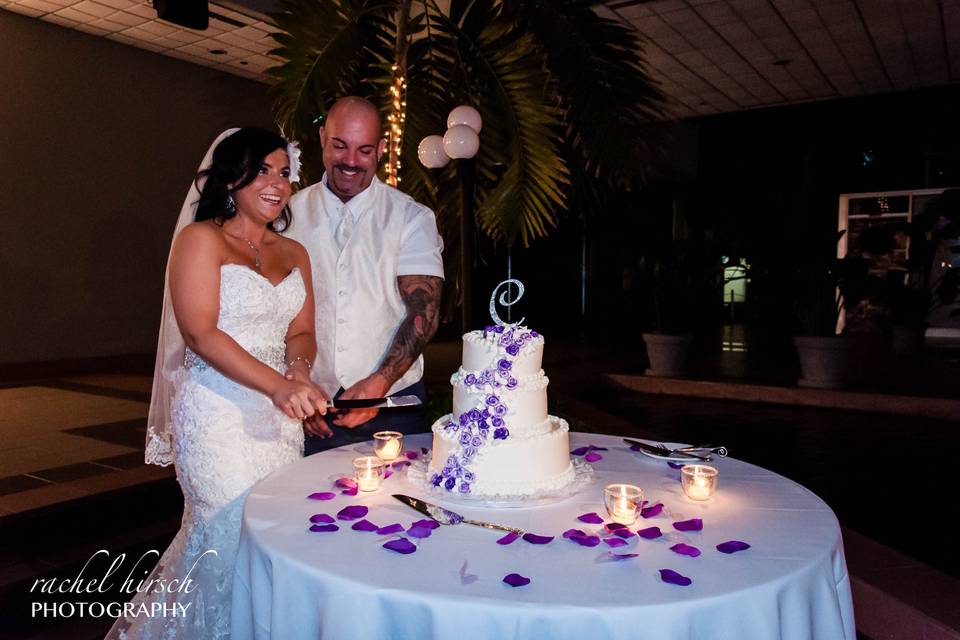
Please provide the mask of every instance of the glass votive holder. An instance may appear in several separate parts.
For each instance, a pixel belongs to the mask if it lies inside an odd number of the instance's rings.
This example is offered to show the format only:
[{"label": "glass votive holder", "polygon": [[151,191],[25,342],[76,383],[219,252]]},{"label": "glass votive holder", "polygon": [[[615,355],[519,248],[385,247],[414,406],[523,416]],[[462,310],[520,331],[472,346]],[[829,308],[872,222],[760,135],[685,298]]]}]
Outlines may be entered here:
[{"label": "glass votive holder", "polygon": [[383,461],[388,462],[395,460],[400,454],[402,450],[403,440],[403,434],[395,431],[382,431],[374,433],[374,451],[376,456]]},{"label": "glass votive holder", "polygon": [[354,476],[361,491],[374,491],[379,488],[384,478],[385,471],[383,462],[374,456],[364,456],[353,459],[354,472]]},{"label": "glass votive holder", "polygon": [[713,466],[695,464],[697,465],[686,465],[681,468],[681,483],[684,494],[689,498],[693,500],[702,501],[707,500],[712,497],[716,490],[718,479],[718,470]]},{"label": "glass votive holder", "polygon": [[639,487],[632,485],[619,483],[607,485],[604,489],[604,503],[607,513],[614,522],[626,525],[633,524],[636,520],[643,501],[643,490]]}]

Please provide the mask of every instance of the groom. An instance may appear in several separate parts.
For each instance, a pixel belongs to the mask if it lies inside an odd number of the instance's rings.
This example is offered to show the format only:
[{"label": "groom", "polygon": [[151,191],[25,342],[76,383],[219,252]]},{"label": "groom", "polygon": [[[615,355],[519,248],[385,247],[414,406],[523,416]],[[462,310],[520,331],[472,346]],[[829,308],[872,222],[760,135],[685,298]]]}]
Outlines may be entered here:
[{"label": "groom", "polygon": [[[310,255],[316,304],[317,355],[310,376],[328,396],[342,399],[383,397],[389,395],[416,395],[425,401],[422,351],[436,331],[439,320],[439,304],[443,279],[442,246],[433,211],[379,180],[375,174],[386,144],[378,111],[370,101],[350,95],[335,102],[319,131],[325,172],[321,182],[300,191],[289,201],[294,222],[288,235],[304,245]],[[414,410],[401,409],[380,416],[376,409],[333,410],[326,416],[307,419],[305,455],[353,442],[369,440],[375,431],[389,429],[411,434],[429,429],[427,410],[422,406]]]}]

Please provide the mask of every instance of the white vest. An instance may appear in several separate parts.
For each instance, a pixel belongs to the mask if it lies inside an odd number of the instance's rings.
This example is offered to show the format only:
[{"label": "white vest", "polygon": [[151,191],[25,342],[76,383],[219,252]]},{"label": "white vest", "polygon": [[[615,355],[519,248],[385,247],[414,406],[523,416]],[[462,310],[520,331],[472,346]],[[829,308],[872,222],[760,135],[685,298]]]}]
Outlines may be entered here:
[{"label": "white vest", "polygon": [[[374,178],[368,190],[345,205],[320,182],[297,193],[290,201],[293,222],[287,236],[303,244],[308,251],[311,263],[316,312],[317,355],[311,374],[312,379],[331,397],[341,386],[345,389],[377,370],[384,358],[408,312],[398,290],[397,275],[405,208],[413,199]],[[339,255],[329,219],[339,220],[340,214],[326,207],[352,206],[357,219],[349,238]],[[419,381],[423,371],[423,359],[421,355],[409,369],[389,390],[390,395]],[[362,201],[361,207],[355,207],[354,200]]]}]

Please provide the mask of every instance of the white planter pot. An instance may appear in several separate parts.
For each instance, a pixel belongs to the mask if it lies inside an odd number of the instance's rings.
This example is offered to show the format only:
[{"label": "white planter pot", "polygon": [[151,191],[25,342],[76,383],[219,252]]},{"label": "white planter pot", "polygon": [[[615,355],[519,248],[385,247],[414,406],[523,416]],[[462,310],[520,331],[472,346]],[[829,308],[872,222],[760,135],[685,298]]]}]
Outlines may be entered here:
[{"label": "white planter pot", "polygon": [[644,333],[643,338],[646,345],[647,354],[650,366],[646,371],[646,375],[662,377],[682,377],[688,373],[688,363],[690,348],[692,341],[692,335],[675,335],[651,333]]},{"label": "white planter pot", "polygon": [[843,336],[793,336],[793,342],[797,349],[800,363],[801,376],[797,383],[802,387],[825,388],[837,388],[842,387],[847,383],[850,360],[850,342]]}]

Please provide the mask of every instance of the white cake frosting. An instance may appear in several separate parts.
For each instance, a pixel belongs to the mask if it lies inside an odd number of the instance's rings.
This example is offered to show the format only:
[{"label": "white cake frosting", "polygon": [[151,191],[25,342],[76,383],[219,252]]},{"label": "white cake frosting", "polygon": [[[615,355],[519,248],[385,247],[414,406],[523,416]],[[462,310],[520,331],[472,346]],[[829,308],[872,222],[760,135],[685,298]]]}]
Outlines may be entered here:
[{"label": "white cake frosting", "polygon": [[480,496],[524,496],[562,488],[574,480],[575,474],[569,455],[568,426],[564,420],[548,415],[546,391],[549,381],[541,368],[544,338],[524,327],[507,325],[470,332],[464,336],[462,367],[450,378],[453,389],[453,413],[442,418],[433,425],[433,453],[428,473],[433,484],[449,491]]}]

